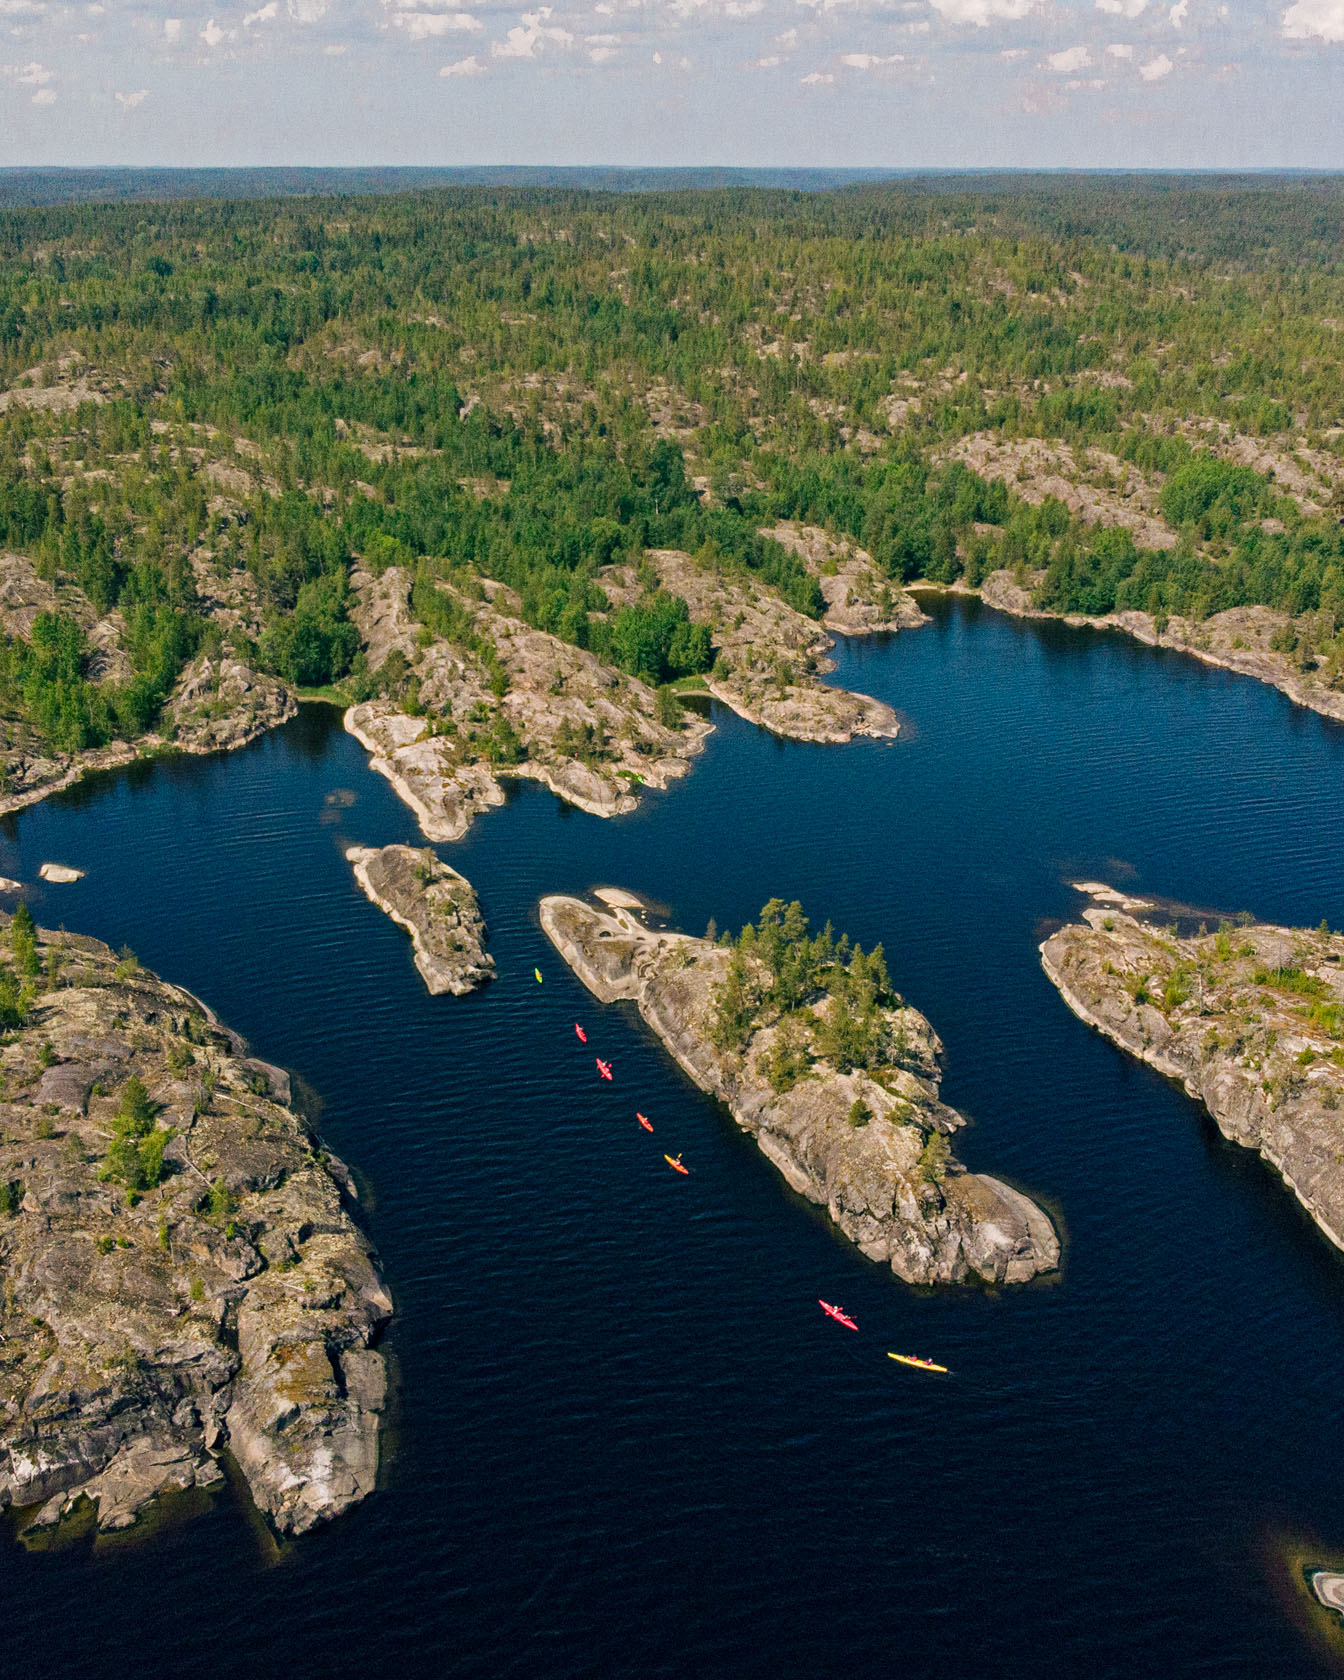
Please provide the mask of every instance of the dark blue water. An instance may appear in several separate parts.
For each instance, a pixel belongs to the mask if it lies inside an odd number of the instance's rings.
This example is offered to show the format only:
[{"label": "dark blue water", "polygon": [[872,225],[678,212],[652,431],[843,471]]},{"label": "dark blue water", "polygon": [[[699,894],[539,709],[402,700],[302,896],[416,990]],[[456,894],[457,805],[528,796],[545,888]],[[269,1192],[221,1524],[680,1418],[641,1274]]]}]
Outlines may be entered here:
[{"label": "dark blue water", "polygon": [[[324,1097],[323,1132],[368,1183],[367,1218],[394,1293],[397,1402],[385,1488],[361,1509],[274,1558],[235,1499],[153,1542],[37,1556],[0,1548],[3,1662],[25,1676],[197,1672],[491,1676],[1019,1676],[1297,1677],[1336,1672],[1294,1595],[1290,1555],[1301,1542],[1344,1547],[1344,1484],[1336,1464],[1344,1354],[1344,1267],[1260,1163],[1222,1143],[1198,1108],[1074,1021],[1038,968],[1043,927],[1077,908],[1066,879],[1097,875],[1186,902],[1292,922],[1344,924],[1344,733],[1258,685],[1116,639],[1022,624],[959,603],[918,634],[842,647],[839,680],[890,700],[910,722],[897,744],[785,745],[725,714],[690,780],[615,823],[588,818],[529,788],[445,852],[478,886],[501,979],[466,1001],[426,996],[402,933],[355,891],[342,847],[417,838],[411,818],[325,708],[238,754],[102,779],[19,816],[0,843],[0,871],[31,881],[46,858],[86,867],[87,880],[34,899],[38,919],[99,935],[197,991],[266,1056],[298,1069]],[[550,953],[535,924],[538,896],[608,882],[650,894],[685,928],[737,924],[776,893],[887,951],[894,978],[946,1040],[946,1098],[974,1118],[958,1152],[1046,1198],[1068,1233],[1061,1281],[1001,1295],[913,1292],[856,1254],[678,1072],[625,1007],[597,1008]],[[886,1361],[887,1348],[933,1355],[957,1374],[939,1382]],[[599,1087],[572,1021],[615,1061],[616,1084]],[[842,1302],[863,1328],[852,1337],[821,1317],[817,1296]],[[666,1173],[661,1149],[684,1150],[692,1178]]]}]

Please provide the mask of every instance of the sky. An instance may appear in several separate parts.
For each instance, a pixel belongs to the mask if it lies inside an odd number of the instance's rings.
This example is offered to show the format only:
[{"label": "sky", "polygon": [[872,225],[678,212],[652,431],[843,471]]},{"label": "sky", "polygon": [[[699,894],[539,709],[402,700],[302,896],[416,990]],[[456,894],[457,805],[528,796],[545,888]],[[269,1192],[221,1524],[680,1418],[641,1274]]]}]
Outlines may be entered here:
[{"label": "sky", "polygon": [[557,0],[533,8],[455,0],[0,0],[0,164],[266,165],[453,164],[803,165],[913,167],[1344,168],[1344,0]]}]

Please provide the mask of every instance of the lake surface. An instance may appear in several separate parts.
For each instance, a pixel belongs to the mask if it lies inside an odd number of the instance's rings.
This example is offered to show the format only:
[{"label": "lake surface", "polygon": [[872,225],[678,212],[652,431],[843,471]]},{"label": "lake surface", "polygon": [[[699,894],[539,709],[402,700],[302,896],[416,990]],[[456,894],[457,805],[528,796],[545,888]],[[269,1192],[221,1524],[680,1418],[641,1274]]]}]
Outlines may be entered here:
[{"label": "lake surface", "polygon": [[[898,743],[784,744],[715,708],[716,731],[690,779],[615,822],[586,817],[529,784],[444,854],[477,885],[501,977],[468,1000],[427,997],[403,933],[356,891],[343,846],[420,840],[411,817],[325,707],[231,757],[161,763],[93,781],[11,819],[0,835],[0,872],[30,881],[47,858],[87,868],[85,881],[32,894],[37,918],[124,944],[317,1088],[326,1140],[363,1175],[367,1218],[398,1307],[388,1340],[398,1391],[384,1488],[361,1508],[277,1556],[237,1498],[150,1540],[36,1555],[0,1545],[4,1667],[29,1677],[218,1671],[287,1676],[864,1676],[1295,1677],[1341,1672],[1303,1605],[1291,1562],[1301,1547],[1344,1550],[1344,1486],[1335,1467],[1344,1369],[1344,1266],[1264,1166],[1220,1140],[1200,1108],[1076,1022],[1040,971],[1036,947],[1051,922],[1077,913],[1067,879],[1093,876],[1217,911],[1344,926],[1344,731],[1256,684],[1120,638],[1014,621],[957,601],[920,632],[840,646],[837,680],[890,701],[909,723]],[[606,883],[649,894],[686,930],[739,924],[775,894],[886,952],[895,981],[946,1041],[945,1098],[974,1118],[957,1152],[1043,1198],[1067,1235],[1060,1281],[999,1294],[913,1291],[857,1254],[681,1074],[626,1006],[595,1006],[538,933],[538,896]],[[955,1376],[939,1380],[891,1364],[888,1349],[939,1359]],[[819,1295],[856,1316],[858,1337],[822,1317]],[[615,1061],[614,1085],[595,1081],[592,1049]],[[689,1180],[666,1172],[661,1151],[685,1151]]]}]

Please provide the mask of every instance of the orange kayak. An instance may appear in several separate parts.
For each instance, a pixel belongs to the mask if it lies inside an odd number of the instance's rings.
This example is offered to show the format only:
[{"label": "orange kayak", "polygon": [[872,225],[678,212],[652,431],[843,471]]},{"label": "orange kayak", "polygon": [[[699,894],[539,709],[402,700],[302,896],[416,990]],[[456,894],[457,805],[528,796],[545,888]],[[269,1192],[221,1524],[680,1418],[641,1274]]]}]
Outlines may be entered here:
[{"label": "orange kayak", "polygon": [[654,1129],[651,1122],[641,1113],[637,1111],[636,1117],[641,1126],[648,1132],[652,1132]]},{"label": "orange kayak", "polygon": [[664,1158],[672,1169],[678,1173],[684,1175],[689,1175],[689,1170],[683,1165],[679,1156],[675,1157],[665,1154]]}]

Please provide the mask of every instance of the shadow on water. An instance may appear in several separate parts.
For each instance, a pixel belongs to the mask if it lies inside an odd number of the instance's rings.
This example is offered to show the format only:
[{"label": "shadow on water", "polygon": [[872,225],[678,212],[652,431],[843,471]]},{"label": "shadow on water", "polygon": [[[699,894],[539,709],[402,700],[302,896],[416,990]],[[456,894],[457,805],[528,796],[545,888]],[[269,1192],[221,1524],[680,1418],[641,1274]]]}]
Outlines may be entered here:
[{"label": "shadow on water", "polygon": [[[689,779],[602,823],[523,783],[444,855],[478,887],[500,978],[467,1000],[426,996],[401,932],[354,887],[344,845],[421,842],[412,820],[329,708],[304,707],[293,723],[229,758],[164,760],[92,780],[0,828],[0,873],[31,882],[46,858],[88,869],[85,880],[33,894],[38,916],[131,947],[321,1093],[324,1138],[372,1187],[364,1209],[398,1308],[388,1339],[399,1395],[383,1486],[362,1508],[267,1564],[244,1509],[231,1499],[151,1545],[40,1556],[0,1550],[7,1659],[28,1674],[126,1676],[199,1663],[204,1640],[240,1670],[349,1676],[392,1664],[412,1675],[796,1676],[889,1670],[920,1680],[986,1673],[1284,1680],[1340,1672],[1337,1648],[1297,1602],[1279,1535],[1307,1535],[1344,1549],[1344,1494],[1330,1457],[1344,1357],[1344,1268],[1259,1161],[1224,1144],[1194,1103],[1102,1041],[1064,1008],[1038,966],[1040,927],[1077,914],[1069,879],[1094,877],[1184,905],[1225,904],[1284,922],[1344,924],[1344,732],[1257,685],[1117,638],[1009,620],[969,602],[937,602],[926,630],[837,647],[835,680],[883,699],[911,720],[899,741],[831,748],[779,742],[712,706],[715,731]],[[685,929],[737,926],[775,894],[886,952],[895,980],[946,1042],[945,1098],[974,1117],[958,1152],[1058,1208],[1068,1234],[1067,1266],[1055,1286],[997,1293],[911,1291],[857,1254],[682,1075],[629,1009],[598,1007],[538,936],[537,898],[601,883],[640,891]],[[934,1358],[956,1374],[936,1386],[886,1359],[888,1350]],[[834,1333],[816,1299],[842,1302],[862,1334]],[[592,1052],[614,1060],[614,1085],[594,1080]],[[692,1177],[668,1174],[661,1152],[685,1154]]]}]

